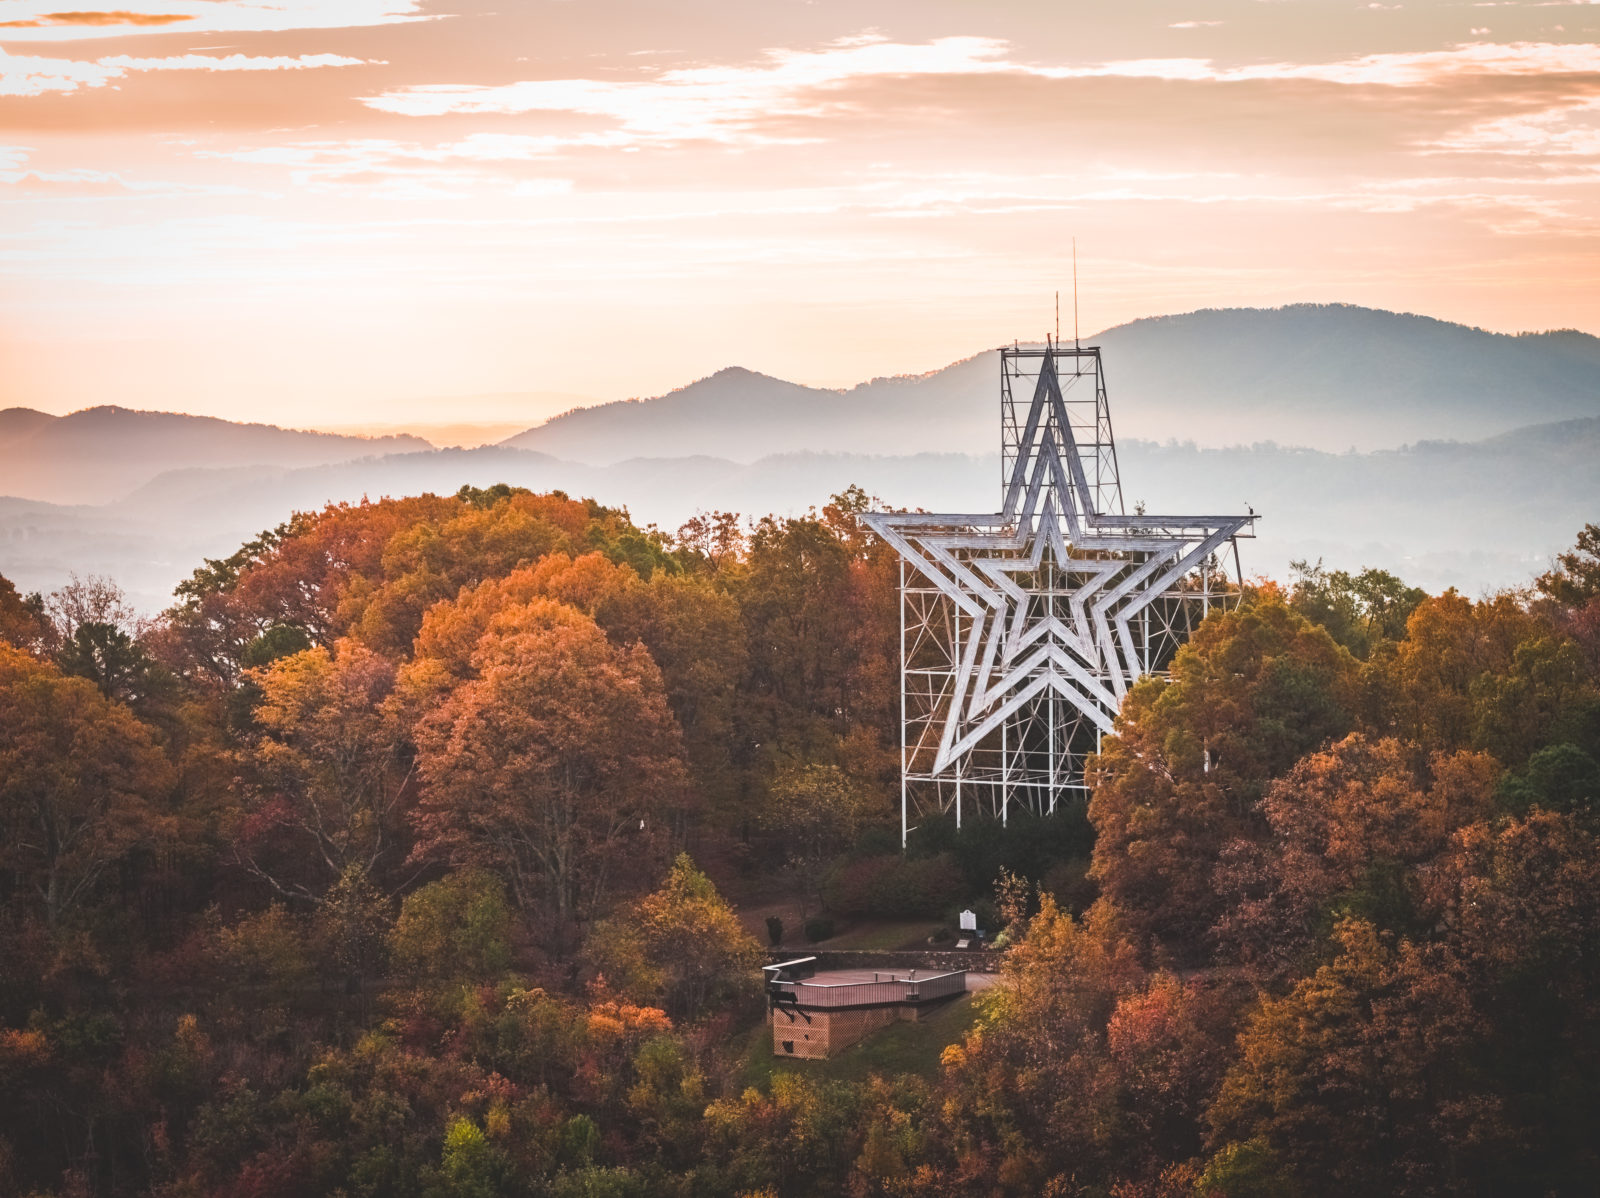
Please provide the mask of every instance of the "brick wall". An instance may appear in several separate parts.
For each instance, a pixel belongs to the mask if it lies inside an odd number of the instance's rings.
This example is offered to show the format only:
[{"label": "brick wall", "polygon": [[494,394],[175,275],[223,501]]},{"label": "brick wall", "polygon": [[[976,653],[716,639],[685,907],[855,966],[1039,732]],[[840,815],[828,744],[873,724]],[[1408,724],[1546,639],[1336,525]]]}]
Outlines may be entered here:
[{"label": "brick wall", "polygon": [[773,1050],[776,1056],[809,1059],[825,1059],[860,1041],[872,1032],[896,1022],[902,1015],[899,1006],[833,1011],[809,1011],[810,1023],[797,1012],[792,1023],[786,1012],[772,1012]]}]

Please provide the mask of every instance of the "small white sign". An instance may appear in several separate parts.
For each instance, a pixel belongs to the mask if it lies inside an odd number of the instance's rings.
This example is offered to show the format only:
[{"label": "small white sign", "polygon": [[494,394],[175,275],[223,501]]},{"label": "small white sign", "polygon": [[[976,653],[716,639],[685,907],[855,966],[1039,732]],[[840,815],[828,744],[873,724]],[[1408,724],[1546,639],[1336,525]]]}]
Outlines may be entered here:
[{"label": "small white sign", "polygon": [[975,932],[977,929],[976,914],[970,910],[966,910],[960,913],[960,929],[963,931]]}]

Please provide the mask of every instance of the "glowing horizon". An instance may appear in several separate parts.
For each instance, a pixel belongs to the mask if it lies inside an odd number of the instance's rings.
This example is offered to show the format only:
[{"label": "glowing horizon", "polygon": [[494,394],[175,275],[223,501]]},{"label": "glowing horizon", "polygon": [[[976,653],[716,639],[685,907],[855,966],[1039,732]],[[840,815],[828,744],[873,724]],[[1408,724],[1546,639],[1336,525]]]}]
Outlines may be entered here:
[{"label": "glowing horizon", "polygon": [[1052,292],[1071,289],[1070,239],[1078,237],[1083,331],[1195,308],[1341,302],[1417,313],[1503,332],[1600,327],[1600,5],[1541,2],[1454,6],[1172,0],[1079,23],[1040,15],[1032,4],[681,4],[670,15],[632,0],[490,6],[390,0],[144,0],[78,13],[41,0],[0,0],[1,404],[61,413],[106,402],[292,425],[535,422],[582,401],[657,395],[734,364],[818,387],[935,370],[975,351],[1049,329]]}]

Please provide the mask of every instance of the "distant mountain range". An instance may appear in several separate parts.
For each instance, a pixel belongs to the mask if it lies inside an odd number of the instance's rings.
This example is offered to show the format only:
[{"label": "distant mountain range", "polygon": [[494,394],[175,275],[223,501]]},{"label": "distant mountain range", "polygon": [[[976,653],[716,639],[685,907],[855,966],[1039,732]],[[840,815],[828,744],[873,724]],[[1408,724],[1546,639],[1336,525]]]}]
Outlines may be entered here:
[{"label": "distant mountain range", "polygon": [[[205,556],[223,556],[261,529],[323,503],[504,482],[595,497],[670,530],[698,510],[715,508],[753,514],[799,512],[855,482],[894,506],[990,511],[998,504],[998,363],[990,351],[926,376],[875,380],[844,392],[810,388],[733,368],[656,399],[582,408],[481,450],[436,450],[414,435],[367,439],[103,407],[59,418],[19,408],[0,413],[1,572],[26,589],[53,589],[72,571],[111,574],[152,611]],[[1320,556],[1336,567],[1384,566],[1421,585],[1478,590],[1523,582],[1600,513],[1600,339],[1573,332],[1502,336],[1418,317],[1336,306],[1205,312],[1133,322],[1101,334],[1127,500],[1153,512],[1242,511],[1246,502],[1262,515],[1259,541],[1246,547],[1245,570],[1283,576],[1290,558]]]},{"label": "distant mountain range", "polygon": [[0,494],[67,503],[102,503],[120,498],[165,471],[190,467],[266,465],[296,467],[348,461],[356,457],[431,449],[430,443],[413,436],[358,437],[288,430],[265,424],[242,424],[214,418],[101,406],[58,417],[26,408],[0,409]]},{"label": "distant mountain range", "polygon": [[[409,453],[299,469],[261,466],[170,471],[118,503],[69,506],[0,498],[0,571],[26,589],[52,589],[73,570],[113,575],[150,611],[165,605],[173,587],[207,556],[224,556],[261,529],[326,502],[510,483],[542,490],[557,488],[628,508],[636,520],[672,529],[697,510],[718,509],[754,514],[800,512],[855,482],[892,505],[940,510],[993,510],[1000,500],[998,455],[925,454],[902,456],[788,453],[743,464],[713,457],[641,458],[599,467],[506,447]],[[1190,444],[1125,441],[1118,447],[1125,495],[1155,512],[1243,511],[1247,503],[1262,515],[1258,541],[1244,545],[1245,572],[1283,577],[1290,559],[1322,557],[1337,567],[1382,566],[1433,590],[1454,584],[1470,593],[1527,581],[1590,520],[1600,519],[1600,417],[1529,428],[1475,443],[1431,442],[1395,451],[1339,454],[1266,445],[1207,450]]]},{"label": "distant mountain range", "polygon": [[[1422,317],[1340,305],[1298,305],[1284,308],[1215,310],[1137,320],[1085,340],[1101,347],[1118,437],[1189,440],[1208,446],[1270,442],[1335,450],[1392,448],[1424,439],[1478,439],[1532,424],[1600,415],[1600,338],[1572,331],[1509,336]],[[996,439],[999,376],[998,351],[990,350],[921,377],[879,378],[842,392],[801,386],[739,368],[728,368],[661,397],[581,408],[508,439],[504,444],[594,465],[641,456],[677,456],[699,453],[749,462],[779,451],[890,453],[969,452]]]}]

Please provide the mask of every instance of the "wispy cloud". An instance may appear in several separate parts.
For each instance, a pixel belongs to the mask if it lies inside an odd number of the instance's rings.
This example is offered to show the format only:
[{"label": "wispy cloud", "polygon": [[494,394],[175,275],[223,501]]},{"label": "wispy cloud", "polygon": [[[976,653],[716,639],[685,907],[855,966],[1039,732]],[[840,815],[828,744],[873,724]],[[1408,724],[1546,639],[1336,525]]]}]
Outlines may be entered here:
[{"label": "wispy cloud", "polygon": [[862,35],[815,50],[771,50],[752,65],[668,69],[642,79],[622,81],[581,78],[529,80],[497,85],[417,84],[363,99],[373,109],[411,117],[469,114],[567,113],[607,119],[631,143],[808,141],[805,132],[775,132],[780,119],[849,114],[849,87],[871,81],[989,76],[1041,80],[1118,79],[1217,84],[1316,82],[1346,87],[1419,88],[1470,78],[1600,74],[1600,44],[1473,43],[1432,51],[1382,53],[1323,63],[1276,62],[1228,66],[1209,58],[1168,57],[1067,65],[1044,65],[1014,60],[1006,40],[956,36],[913,45]]},{"label": "wispy cloud", "polygon": [[[234,412],[372,402],[423,386],[437,395],[548,384],[586,393],[643,394],[721,366],[734,339],[776,370],[818,380],[947,361],[946,352],[1010,335],[1070,273],[1069,237],[1080,238],[1092,324],[1198,305],[1338,296],[1508,328],[1600,323],[1600,52],[1589,26],[1600,8],[1502,4],[1489,11],[1386,0],[1347,0],[1336,30],[1325,4],[1110,6],[1083,20],[1022,5],[746,4],[731,21],[726,0],[512,0],[105,0],[73,18],[69,0],[0,0],[0,112],[0,346],[7,402],[213,402]],[[608,352],[620,326],[639,338],[631,354]]]},{"label": "wispy cloud", "polygon": [[1435,141],[1425,149],[1435,152],[1502,155],[1540,161],[1554,169],[1566,169],[1567,159],[1588,158],[1600,164],[1600,98],[1592,98],[1583,102],[1537,112],[1502,117],[1477,123],[1456,134]]},{"label": "wispy cloud", "polygon": [[0,48],[0,96],[28,96],[101,87],[132,72],[165,71],[275,71],[365,65],[369,60],[331,54],[311,54],[295,56],[250,56],[239,54],[220,56],[193,54],[143,59],[126,55],[105,56],[94,61],[12,55]]},{"label": "wispy cloud", "polygon": [[643,141],[732,140],[746,132],[753,117],[805,113],[817,107],[816,92],[863,78],[957,75],[1005,72],[1016,68],[1004,60],[1007,42],[987,37],[951,37],[920,44],[894,43],[872,35],[841,40],[817,51],[771,50],[755,65],[675,68],[635,82],[582,79],[531,80],[496,86],[418,85],[387,92],[363,101],[375,109],[410,116],[431,116],[449,113],[486,113],[569,112],[612,119]]},{"label": "wispy cloud", "polygon": [[[432,163],[529,161],[543,158],[572,145],[573,137],[479,132],[451,141],[430,145],[379,138],[305,142],[222,151],[201,151],[203,157],[225,158],[238,162],[314,169],[327,168],[343,171],[354,167],[365,169],[396,161]],[[596,135],[587,144],[600,145],[619,144],[614,136]]]},{"label": "wispy cloud", "polygon": [[320,189],[353,187],[393,198],[435,198],[447,195],[462,195],[485,186],[525,198],[561,195],[573,190],[572,179],[494,169],[505,164],[524,163],[548,157],[556,147],[549,138],[506,134],[478,133],[456,141],[430,146],[385,139],[310,142],[226,151],[201,151],[200,158],[225,158],[241,164],[285,168],[295,188]]}]

